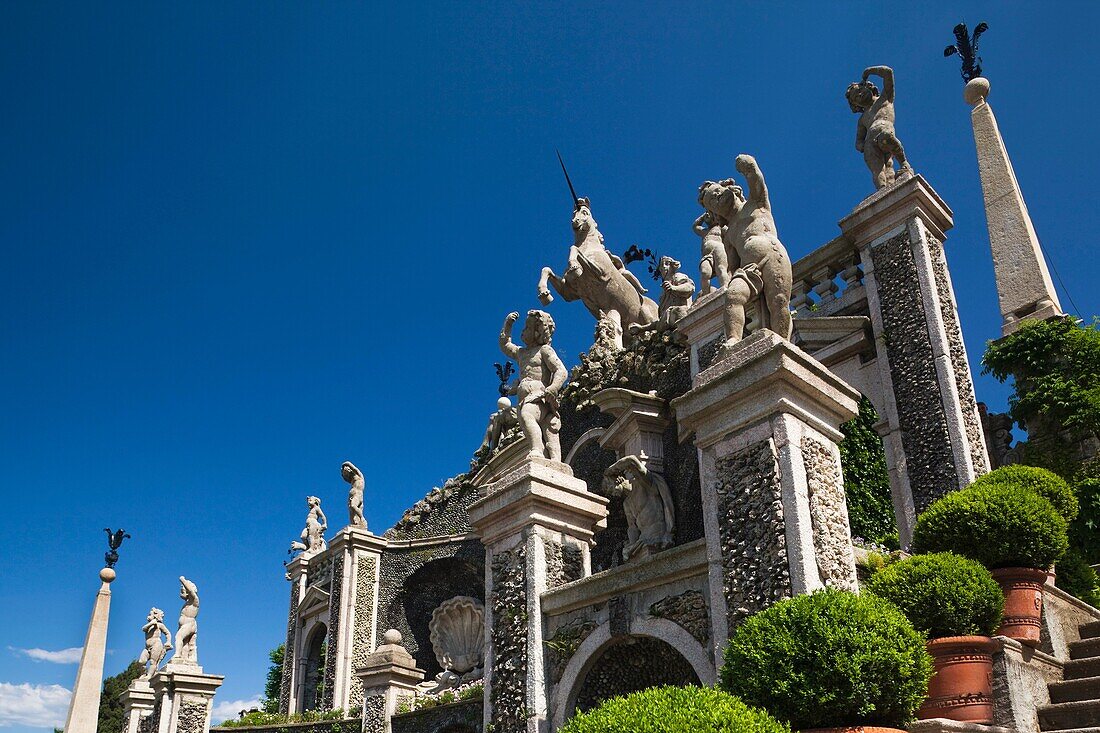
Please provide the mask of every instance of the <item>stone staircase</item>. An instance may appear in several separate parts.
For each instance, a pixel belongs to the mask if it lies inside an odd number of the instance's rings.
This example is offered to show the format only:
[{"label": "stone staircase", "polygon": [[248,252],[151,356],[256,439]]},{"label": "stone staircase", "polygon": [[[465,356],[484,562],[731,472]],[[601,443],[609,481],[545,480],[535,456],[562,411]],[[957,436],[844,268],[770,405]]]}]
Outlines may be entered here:
[{"label": "stone staircase", "polygon": [[1051,704],[1042,706],[1038,710],[1040,729],[1046,732],[1071,733],[1100,733],[1100,621],[1093,621],[1080,626],[1080,640],[1068,643],[1070,659],[1064,664],[1063,681],[1053,682],[1048,685]]}]

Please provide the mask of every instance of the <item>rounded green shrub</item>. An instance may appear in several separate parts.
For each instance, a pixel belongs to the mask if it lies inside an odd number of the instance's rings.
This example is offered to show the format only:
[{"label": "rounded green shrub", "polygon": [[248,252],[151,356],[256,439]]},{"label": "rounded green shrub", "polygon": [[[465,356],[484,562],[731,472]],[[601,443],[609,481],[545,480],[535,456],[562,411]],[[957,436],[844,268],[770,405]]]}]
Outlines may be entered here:
[{"label": "rounded green shrub", "polygon": [[690,687],[655,687],[622,697],[611,698],[587,713],[579,713],[560,729],[560,733],[788,733],[790,729],[761,710],[752,708],[728,693],[712,688]]},{"label": "rounded green shrub", "polygon": [[1009,465],[997,469],[980,477],[972,483],[970,487],[978,487],[996,485],[1009,485],[1031,490],[1047,499],[1067,522],[1071,522],[1077,517],[1079,509],[1078,499],[1071,485],[1057,474],[1044,468],[1022,465]]},{"label": "rounded green shrub", "polygon": [[951,553],[936,553],[927,555],[917,555],[883,567],[871,577],[867,589],[891,602],[901,610],[917,630],[932,638],[975,635],[991,636],[1000,624],[1004,602],[1001,588],[986,568],[976,561]]},{"label": "rounded green shrub", "polygon": [[1063,556],[1068,547],[1067,524],[1049,501],[1028,489],[998,483],[985,486],[972,487],[951,493],[936,501],[919,517],[914,530],[912,548],[915,553],[953,552],[978,561],[990,569],[1010,567],[1048,568]]},{"label": "rounded green shrub", "polygon": [[1057,563],[1055,581],[1056,586],[1076,597],[1095,607],[1100,607],[1100,579],[1084,557],[1076,548],[1071,548],[1066,554],[1062,560]]},{"label": "rounded green shrub", "polygon": [[924,639],[897,608],[884,599],[869,593],[859,595],[829,588],[783,601],[746,619],[734,633],[726,649],[719,685],[751,705],[760,707],[796,729],[867,725],[902,727],[909,722],[924,699],[932,670]]}]

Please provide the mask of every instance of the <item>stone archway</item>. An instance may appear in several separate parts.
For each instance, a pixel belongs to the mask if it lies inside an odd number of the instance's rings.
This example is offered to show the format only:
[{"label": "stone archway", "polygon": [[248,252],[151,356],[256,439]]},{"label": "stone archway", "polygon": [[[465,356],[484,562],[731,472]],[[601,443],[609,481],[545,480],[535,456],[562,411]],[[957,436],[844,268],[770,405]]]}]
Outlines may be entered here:
[{"label": "stone archway", "polygon": [[576,691],[572,708],[587,711],[606,699],[661,685],[700,685],[701,681],[691,662],[669,643],[652,636],[632,635],[614,639],[604,646],[585,674]]},{"label": "stone archway", "polygon": [[310,631],[301,653],[301,686],[299,711],[305,711],[316,710],[321,706],[323,698],[324,672],[326,652],[327,628],[324,623],[316,623]]}]

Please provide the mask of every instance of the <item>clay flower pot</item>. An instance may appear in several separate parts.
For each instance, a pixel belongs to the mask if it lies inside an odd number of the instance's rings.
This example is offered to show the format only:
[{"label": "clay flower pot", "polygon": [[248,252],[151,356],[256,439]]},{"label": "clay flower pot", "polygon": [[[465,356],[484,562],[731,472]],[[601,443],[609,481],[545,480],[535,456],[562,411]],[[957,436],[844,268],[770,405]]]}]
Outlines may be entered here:
[{"label": "clay flower pot", "polygon": [[928,696],[916,714],[919,719],[943,718],[970,723],[989,724],[993,722],[992,678],[992,653],[996,646],[989,636],[958,636],[934,639],[927,642],[927,648],[933,659],[934,674],[929,684]]},{"label": "clay flower pot", "polygon": [[1039,644],[1041,627],[1040,623],[1044,588],[1048,575],[1048,571],[1032,568],[1003,568],[990,571],[1001,587],[1005,598],[1005,604],[1002,624],[996,633],[1035,647]]},{"label": "clay flower pot", "polygon": [[850,727],[836,727],[824,728],[804,729],[799,733],[906,733],[904,730],[890,727],[872,726],[852,726]]}]

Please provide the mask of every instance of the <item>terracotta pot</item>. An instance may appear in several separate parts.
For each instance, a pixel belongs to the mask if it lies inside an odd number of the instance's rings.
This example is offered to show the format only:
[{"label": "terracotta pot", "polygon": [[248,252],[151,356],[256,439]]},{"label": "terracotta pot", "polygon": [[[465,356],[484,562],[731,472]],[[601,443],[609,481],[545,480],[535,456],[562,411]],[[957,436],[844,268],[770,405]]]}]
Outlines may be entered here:
[{"label": "terracotta pot", "polygon": [[990,571],[1001,587],[1005,598],[1005,605],[1002,624],[996,633],[1035,647],[1040,642],[1041,618],[1044,586],[1048,576],[1048,571],[1032,568],[1003,568]]},{"label": "terracotta pot", "polygon": [[853,726],[851,727],[839,727],[823,728],[803,729],[798,733],[906,733],[904,730],[890,727],[870,726]]},{"label": "terracotta pot", "polygon": [[935,639],[927,642],[927,649],[933,658],[934,674],[929,684],[928,696],[916,714],[919,719],[943,718],[972,723],[989,724],[993,722],[992,678],[992,653],[997,646],[989,636],[960,636]]}]

